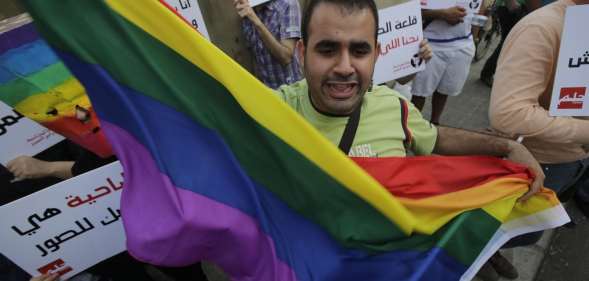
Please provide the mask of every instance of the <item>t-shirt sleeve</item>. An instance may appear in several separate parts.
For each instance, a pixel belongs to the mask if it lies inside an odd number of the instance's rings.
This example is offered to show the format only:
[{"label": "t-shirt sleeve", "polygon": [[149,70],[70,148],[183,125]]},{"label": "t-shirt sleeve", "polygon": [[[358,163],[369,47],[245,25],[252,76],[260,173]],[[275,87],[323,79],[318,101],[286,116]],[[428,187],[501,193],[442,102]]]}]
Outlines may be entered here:
[{"label": "t-shirt sleeve", "polygon": [[409,140],[409,148],[417,155],[430,155],[434,148],[437,137],[437,128],[428,121],[423,118],[419,110],[410,102],[406,101],[408,114],[407,119],[407,125],[404,124],[404,128],[406,132],[406,136]]},{"label": "t-shirt sleeve", "polygon": [[286,10],[282,11],[282,15],[280,21],[280,40],[289,39],[297,39],[301,37],[301,16],[299,4],[297,0],[287,0]]}]

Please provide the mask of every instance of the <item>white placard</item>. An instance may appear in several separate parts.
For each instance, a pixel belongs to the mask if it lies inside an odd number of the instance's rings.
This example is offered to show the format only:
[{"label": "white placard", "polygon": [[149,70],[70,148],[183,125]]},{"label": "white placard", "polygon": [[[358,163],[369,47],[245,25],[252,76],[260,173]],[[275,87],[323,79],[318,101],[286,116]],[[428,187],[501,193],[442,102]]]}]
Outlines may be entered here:
[{"label": "white placard", "polygon": [[419,45],[423,38],[422,22],[420,6],[418,1],[414,0],[406,3],[379,10],[379,16],[378,41],[380,44],[379,56],[376,63],[373,81],[376,85],[412,74],[425,69],[425,62],[418,55]]},{"label": "white placard", "polygon": [[0,164],[5,165],[11,160],[22,155],[33,156],[56,144],[65,138],[31,120],[25,117],[3,102],[0,102]]},{"label": "white placard", "polygon": [[271,1],[269,0],[250,0],[249,2],[251,7],[252,7],[265,3]]},{"label": "white placard", "polygon": [[420,0],[421,6],[424,9],[444,9],[456,6],[462,7],[466,8],[467,14],[478,14],[482,5],[483,5],[483,0]]},{"label": "white placard", "polygon": [[30,274],[36,276],[42,273],[63,273],[64,280],[108,258],[125,250],[125,237],[119,210],[122,185],[122,168],[119,161],[60,183],[0,207],[0,252]]},{"label": "white placard", "polygon": [[587,34],[585,27],[589,13],[589,5],[576,5],[567,7],[557,66],[551,100],[550,111],[550,115],[555,116],[589,116],[589,103],[587,98],[589,83],[589,37],[582,34]]},{"label": "white placard", "polygon": [[206,38],[210,41],[210,39],[203,17],[199,6],[197,0],[165,0],[165,2],[177,11],[184,19],[190,23]]}]

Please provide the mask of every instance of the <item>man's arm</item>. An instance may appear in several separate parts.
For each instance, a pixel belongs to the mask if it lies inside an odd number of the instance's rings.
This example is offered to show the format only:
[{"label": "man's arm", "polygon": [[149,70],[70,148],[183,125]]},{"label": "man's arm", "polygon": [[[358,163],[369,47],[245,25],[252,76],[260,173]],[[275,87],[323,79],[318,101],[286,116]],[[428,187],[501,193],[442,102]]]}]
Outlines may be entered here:
[{"label": "man's arm", "polygon": [[241,18],[249,20],[257,30],[264,45],[268,49],[272,56],[278,60],[281,64],[286,65],[290,64],[292,60],[296,41],[295,39],[291,39],[277,40],[272,34],[255,13],[247,0],[233,0],[238,13]]},{"label": "man's arm", "polygon": [[445,20],[448,24],[455,25],[459,23],[463,22],[463,18],[466,16],[466,12],[465,8],[456,6],[449,8],[444,9],[428,10],[422,10],[422,15],[424,19],[429,20]]},{"label": "man's arm", "polygon": [[530,187],[530,190],[520,198],[521,202],[527,200],[543,186],[545,176],[539,164],[535,159],[523,145],[515,141],[495,136],[489,135],[458,129],[440,126],[438,129],[438,137],[434,148],[433,153],[444,155],[484,155],[501,157],[505,157],[510,160],[527,166],[534,174],[535,178]]},{"label": "man's arm", "polygon": [[551,117],[546,109],[548,101],[543,101],[545,106],[541,106],[539,99],[548,88],[550,80],[553,75],[552,70],[557,59],[557,47],[560,43],[557,36],[546,36],[552,32],[557,32],[551,29],[534,25],[514,28],[503,47],[495,76],[495,81],[492,90],[489,111],[489,115],[492,127],[505,134],[512,136],[520,136],[564,144],[570,143],[581,144],[589,144],[589,121],[566,117]]}]

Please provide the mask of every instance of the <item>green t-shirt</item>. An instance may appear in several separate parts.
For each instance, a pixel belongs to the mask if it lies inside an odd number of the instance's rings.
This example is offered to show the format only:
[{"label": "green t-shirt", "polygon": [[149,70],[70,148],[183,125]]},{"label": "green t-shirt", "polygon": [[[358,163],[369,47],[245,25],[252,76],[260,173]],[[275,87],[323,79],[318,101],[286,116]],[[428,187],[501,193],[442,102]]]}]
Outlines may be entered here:
[{"label": "green t-shirt", "polygon": [[[363,100],[359,125],[349,155],[359,157],[407,156],[404,143],[406,137],[402,123],[402,112],[400,99],[405,100],[408,108],[407,126],[410,137],[409,149],[417,155],[428,155],[432,153],[437,137],[437,129],[427,121],[423,119],[420,113],[414,106],[398,93],[385,86],[375,86],[371,92],[366,93]],[[316,128],[334,144],[338,145],[349,117],[335,117],[322,114],[316,111],[310,101],[306,79],[296,83],[280,87],[277,92],[282,98],[286,102]]]}]

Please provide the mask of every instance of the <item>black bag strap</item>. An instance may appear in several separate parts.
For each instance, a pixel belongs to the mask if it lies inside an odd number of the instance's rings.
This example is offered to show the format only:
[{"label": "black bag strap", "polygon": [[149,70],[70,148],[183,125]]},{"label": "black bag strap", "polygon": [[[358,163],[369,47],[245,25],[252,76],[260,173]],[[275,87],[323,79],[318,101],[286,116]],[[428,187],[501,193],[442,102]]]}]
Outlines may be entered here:
[{"label": "black bag strap", "polygon": [[359,123],[362,104],[359,104],[349,117],[338,147],[343,152],[347,155],[349,154]]},{"label": "black bag strap", "polygon": [[406,149],[410,148],[413,140],[411,132],[409,129],[408,122],[409,108],[407,103],[408,102],[401,98],[399,98],[401,115],[401,124],[405,137],[403,142]]}]

